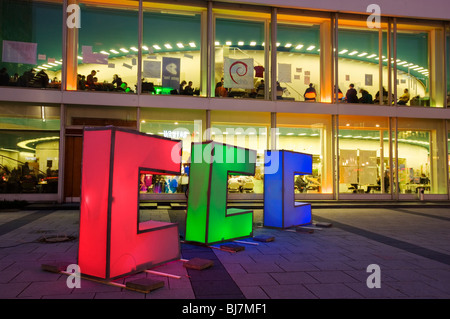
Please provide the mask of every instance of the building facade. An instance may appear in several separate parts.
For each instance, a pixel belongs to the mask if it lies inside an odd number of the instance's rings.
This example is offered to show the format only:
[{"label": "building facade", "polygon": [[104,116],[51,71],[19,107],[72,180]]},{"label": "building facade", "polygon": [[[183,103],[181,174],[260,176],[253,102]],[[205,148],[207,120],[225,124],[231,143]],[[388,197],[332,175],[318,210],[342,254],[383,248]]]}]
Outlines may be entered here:
[{"label": "building facade", "polygon": [[290,0],[221,1],[55,0],[2,0],[0,4],[0,73],[0,200],[78,202],[80,197],[81,160],[83,128],[111,125],[183,140],[183,176],[140,175],[141,200],[183,201],[188,180],[191,142],[213,140],[257,150],[256,172],[254,176],[230,176],[228,200],[262,200],[264,188],[264,151],[269,150],[290,150],[313,155],[313,175],[294,177],[297,200],[449,200],[450,80],[450,6],[446,0],[429,0],[426,9],[417,1],[408,1],[408,7],[400,7],[393,1],[336,1],[324,0],[311,2]]}]

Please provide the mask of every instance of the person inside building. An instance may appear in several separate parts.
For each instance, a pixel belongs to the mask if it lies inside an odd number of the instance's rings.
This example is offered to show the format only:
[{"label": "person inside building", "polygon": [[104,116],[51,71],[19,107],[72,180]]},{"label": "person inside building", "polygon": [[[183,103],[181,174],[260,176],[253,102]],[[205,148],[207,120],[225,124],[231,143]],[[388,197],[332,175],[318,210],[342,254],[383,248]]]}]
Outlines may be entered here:
[{"label": "person inside building", "polygon": [[97,72],[94,70],[93,69],[89,75],[88,75],[86,79],[86,83],[89,89],[91,90],[95,90],[95,83],[94,78]]},{"label": "person inside building", "polygon": [[9,85],[10,78],[9,77],[9,73],[8,75],[7,70],[4,66],[0,71],[0,86],[5,86]]},{"label": "person inside building", "polygon": [[194,93],[194,88],[192,87],[193,83],[192,81],[189,81],[187,86],[185,87],[184,91],[185,93],[183,94],[188,95],[193,95]]},{"label": "person inside building", "polygon": [[184,94],[185,87],[187,83],[184,79],[180,84],[178,93],[180,94]]},{"label": "person inside building", "polygon": [[[382,93],[381,93],[383,101],[383,104],[388,104],[388,94],[387,90],[383,87],[382,88]],[[375,96],[374,104],[379,104],[380,102],[380,91],[378,91]]]},{"label": "person inside building", "polygon": [[305,101],[316,101],[316,92],[315,88],[314,88],[312,83],[310,83],[308,88],[306,90],[304,94]]},{"label": "person inside building", "polygon": [[354,84],[350,84],[349,88],[346,94],[346,99],[347,103],[358,103],[359,101],[357,96],[357,92],[355,88],[354,90]]},{"label": "person inside building", "polygon": [[360,92],[362,96],[359,99],[359,103],[366,104],[371,104],[373,103],[373,99],[371,94],[366,90],[364,89],[360,89]]},{"label": "person inside building", "polygon": [[405,89],[403,95],[401,96],[400,97],[397,103],[399,105],[405,105],[409,102],[410,98],[410,95],[408,89]]},{"label": "person inside building", "polygon": [[117,90],[121,90],[122,80],[117,74],[114,74],[112,84],[115,85],[116,85],[115,88]]}]

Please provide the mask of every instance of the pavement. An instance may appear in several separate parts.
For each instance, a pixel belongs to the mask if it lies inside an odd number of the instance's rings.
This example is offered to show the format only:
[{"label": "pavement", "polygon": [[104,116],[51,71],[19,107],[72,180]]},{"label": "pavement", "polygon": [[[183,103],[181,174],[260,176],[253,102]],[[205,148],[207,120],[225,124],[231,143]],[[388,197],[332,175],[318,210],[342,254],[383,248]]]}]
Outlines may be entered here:
[{"label": "pavement", "polygon": [[[182,261],[175,261],[153,268],[153,271],[180,276],[175,278],[143,272],[114,281],[121,284],[141,277],[164,281],[164,286],[148,293],[143,293],[82,278],[79,287],[68,288],[68,275],[44,271],[40,266],[57,262],[76,263],[77,258],[79,223],[79,209],[75,206],[32,206],[22,210],[0,211],[0,299],[136,299],[177,300],[185,304],[190,300],[239,300],[249,302],[265,302],[270,300],[333,299],[450,299],[450,214],[449,203],[419,203],[376,205],[372,203],[341,204],[313,206],[313,221],[331,223],[333,227],[316,229],[312,232],[298,232],[293,229],[271,229],[262,227],[263,210],[259,208],[254,209],[254,235],[267,235],[276,238],[271,242],[257,242],[250,238],[240,240],[237,244],[245,249],[238,252],[230,252],[210,247],[181,242],[181,255],[183,259],[202,258],[214,261],[213,267],[202,270],[185,269]],[[161,206],[141,207],[140,212],[142,220],[149,219],[179,223],[182,237],[186,211],[181,207],[175,208]],[[49,242],[55,237],[65,238],[60,242]]]}]

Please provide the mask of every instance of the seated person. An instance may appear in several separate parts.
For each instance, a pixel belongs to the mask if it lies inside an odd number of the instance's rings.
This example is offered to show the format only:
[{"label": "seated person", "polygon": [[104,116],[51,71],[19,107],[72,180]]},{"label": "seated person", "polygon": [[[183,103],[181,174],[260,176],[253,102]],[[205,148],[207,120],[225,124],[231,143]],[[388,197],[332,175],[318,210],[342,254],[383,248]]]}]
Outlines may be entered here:
[{"label": "seated person", "polygon": [[367,104],[371,104],[373,103],[372,96],[369,92],[363,89],[360,89],[360,94],[361,92],[362,96],[359,100],[359,103]]},{"label": "seated person", "polygon": [[193,95],[194,93],[194,88],[192,87],[193,83],[192,81],[189,81],[188,85],[184,88],[184,94],[187,95]]},{"label": "seated person", "polygon": [[425,184],[425,185],[430,183],[430,181],[428,177],[424,174],[422,173],[420,177],[420,184]]},{"label": "seated person", "polygon": [[119,89],[121,87],[122,83],[122,79],[116,74],[114,74],[112,84],[115,85],[116,85],[116,89]]},{"label": "seated person", "polygon": [[357,92],[355,88],[354,90],[354,84],[350,84],[349,89],[347,91],[346,95],[346,99],[347,103],[358,103],[359,101],[357,96]]},{"label": "seated person", "polygon": [[410,95],[408,89],[405,89],[403,95],[401,96],[400,97],[397,103],[399,105],[406,105],[410,99]]},{"label": "seated person", "polygon": [[316,101],[316,92],[315,88],[314,88],[312,83],[310,83],[308,88],[306,90],[304,94],[305,101]]}]

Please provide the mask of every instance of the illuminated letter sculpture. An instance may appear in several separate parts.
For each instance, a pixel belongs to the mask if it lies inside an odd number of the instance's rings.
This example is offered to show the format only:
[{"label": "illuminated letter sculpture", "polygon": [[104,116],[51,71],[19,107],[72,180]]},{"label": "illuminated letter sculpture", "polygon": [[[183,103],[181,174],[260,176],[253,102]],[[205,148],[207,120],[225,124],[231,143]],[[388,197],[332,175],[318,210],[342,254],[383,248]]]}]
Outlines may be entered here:
[{"label": "illuminated letter sculpture", "polygon": [[112,127],[97,129],[85,129],[84,134],[82,165],[82,181],[80,213],[80,229],[78,262],[82,274],[109,280],[144,270],[156,265],[178,259],[180,255],[178,224],[153,221],[139,222],[139,175],[143,170],[147,173],[179,175],[181,170],[181,160],[177,163],[172,160],[173,149],[178,148],[181,154],[181,142]]},{"label": "illuminated letter sculpture", "polygon": [[[270,174],[264,174],[264,227],[284,228],[311,223],[312,219],[311,214],[311,204],[305,203],[295,202],[294,191],[294,175],[312,175],[312,155],[282,150],[280,151],[266,151],[266,158],[270,157],[272,161],[278,160],[278,169]],[[269,169],[271,162],[265,162],[265,172]]]},{"label": "illuminated letter sculpture", "polygon": [[197,242],[207,244],[217,243],[239,238],[247,237],[252,235],[253,215],[253,210],[227,209],[228,175],[255,175],[256,151],[210,141],[210,142],[192,144],[191,161],[189,184],[189,192],[186,225],[186,241]]}]

